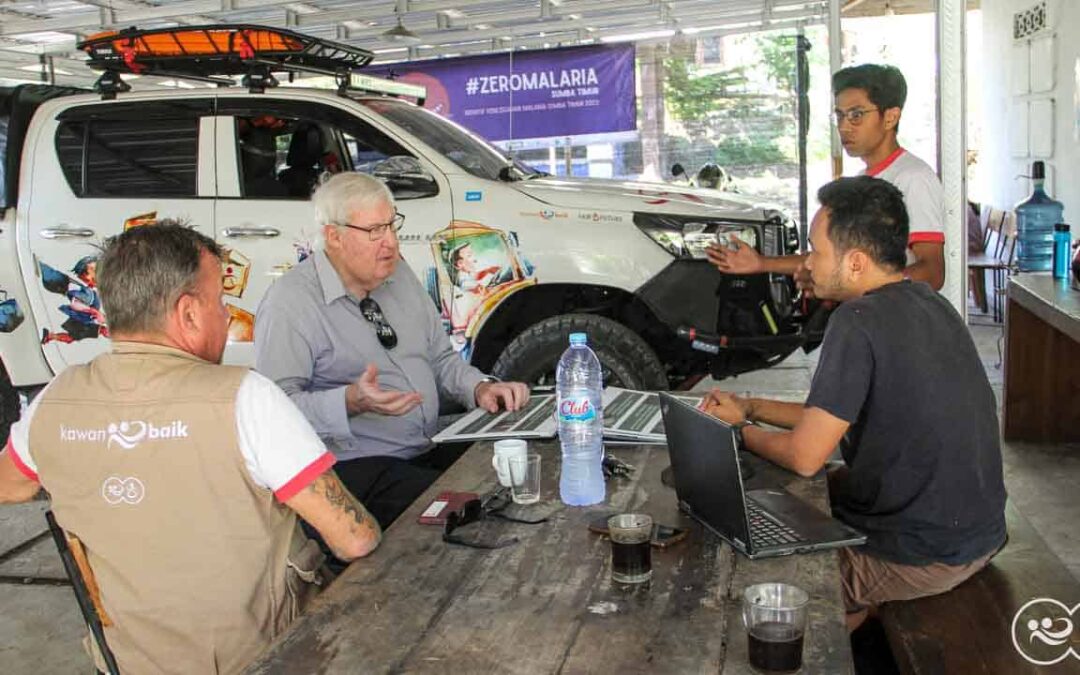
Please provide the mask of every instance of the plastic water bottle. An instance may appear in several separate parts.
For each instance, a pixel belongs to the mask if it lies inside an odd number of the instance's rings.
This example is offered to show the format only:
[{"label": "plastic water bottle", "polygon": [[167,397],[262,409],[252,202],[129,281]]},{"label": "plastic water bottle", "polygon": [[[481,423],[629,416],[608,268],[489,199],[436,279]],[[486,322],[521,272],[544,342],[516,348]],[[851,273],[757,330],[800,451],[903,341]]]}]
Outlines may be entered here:
[{"label": "plastic water bottle", "polygon": [[605,499],[605,487],[602,469],[603,448],[602,385],[601,365],[595,353],[588,347],[586,333],[572,333],[569,337],[570,346],[562,355],[557,365],[556,378],[558,430],[562,452],[562,462],[560,482],[560,498],[566,505],[581,506],[599,503]]},{"label": "plastic water bottle", "polygon": [[1052,266],[1054,225],[1063,221],[1063,205],[1047,195],[1044,189],[1045,167],[1043,161],[1035,161],[1032,165],[1032,175],[1033,191],[1029,198],[1016,206],[1017,224],[1017,264],[1020,271],[1050,271]]},{"label": "plastic water bottle", "polygon": [[1053,278],[1065,279],[1069,279],[1069,273],[1071,246],[1071,239],[1070,226],[1066,223],[1056,223],[1054,233],[1053,270]]}]

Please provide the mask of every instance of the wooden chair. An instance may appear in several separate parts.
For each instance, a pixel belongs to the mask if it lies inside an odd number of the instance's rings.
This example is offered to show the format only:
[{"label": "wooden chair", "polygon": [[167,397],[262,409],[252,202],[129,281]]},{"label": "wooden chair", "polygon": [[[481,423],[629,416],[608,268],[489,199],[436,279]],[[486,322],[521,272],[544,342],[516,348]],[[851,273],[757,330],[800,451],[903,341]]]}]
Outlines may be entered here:
[{"label": "wooden chair", "polygon": [[84,549],[80,540],[62,529],[58,524],[51,510],[45,514],[49,528],[67,574],[74,590],[79,607],[98,652],[106,665],[108,675],[119,675],[119,670],[114,657],[106,642],[103,627],[111,626],[112,622],[102,606],[98,587]]},{"label": "wooden chair", "polygon": [[[970,285],[977,305],[985,312],[992,309],[994,322],[1001,323],[1003,319],[1003,298],[1007,276],[1012,267],[1015,253],[1016,234],[1014,214],[990,207],[983,207],[981,219],[984,225],[984,250],[982,254],[968,256],[968,266]],[[986,271],[992,272],[993,286],[993,295],[988,299],[985,283]],[[988,302],[992,297],[993,303],[988,308]]]},{"label": "wooden chair", "polygon": [[981,250],[977,253],[969,251],[968,262],[969,288],[977,307],[981,309],[983,313],[988,313],[989,309],[986,294],[985,276],[986,264],[993,258],[992,251],[988,249],[995,230],[1000,230],[1000,224],[1004,213],[984,203],[978,212],[983,236]]}]

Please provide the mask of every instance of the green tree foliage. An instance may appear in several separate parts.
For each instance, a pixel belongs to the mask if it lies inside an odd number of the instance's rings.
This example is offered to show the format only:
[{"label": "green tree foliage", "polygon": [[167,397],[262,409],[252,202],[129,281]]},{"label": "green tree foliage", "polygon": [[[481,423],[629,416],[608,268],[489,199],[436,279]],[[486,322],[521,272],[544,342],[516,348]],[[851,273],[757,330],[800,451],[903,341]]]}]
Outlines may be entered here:
[{"label": "green tree foliage", "polygon": [[703,120],[716,113],[731,107],[732,98],[736,93],[740,93],[748,81],[743,68],[730,69],[707,75],[695,76],[687,60],[682,58],[671,58],[666,62],[667,70],[665,84],[665,96],[675,116],[683,122],[693,122]]},{"label": "green tree foliage", "polygon": [[[684,162],[715,161],[727,167],[781,163],[791,160],[776,142],[793,126],[783,102],[772,95],[756,91],[746,68],[731,68],[698,75],[686,59],[670,58],[666,63],[665,96],[672,115],[682,123],[690,139],[689,147],[669,146],[670,156]],[[711,157],[701,155],[706,148],[712,149]]]},{"label": "green tree foliage", "polygon": [[767,138],[760,136],[746,136],[740,135],[722,139],[717,145],[714,157],[716,162],[722,166],[739,166],[769,164],[777,164],[791,160],[778,146],[775,139]]},{"label": "green tree foliage", "polygon": [[795,41],[791,35],[768,35],[756,37],[757,46],[762,56],[762,64],[769,79],[774,82],[777,88],[783,92],[795,92],[796,84],[796,66],[797,60],[795,48]]}]

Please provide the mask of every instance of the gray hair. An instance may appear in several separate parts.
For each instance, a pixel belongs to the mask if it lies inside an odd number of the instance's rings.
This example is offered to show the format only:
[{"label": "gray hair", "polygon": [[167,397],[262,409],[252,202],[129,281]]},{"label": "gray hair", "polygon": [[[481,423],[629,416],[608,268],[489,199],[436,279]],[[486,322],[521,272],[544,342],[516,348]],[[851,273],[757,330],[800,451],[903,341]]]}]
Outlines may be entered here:
[{"label": "gray hair", "polygon": [[346,172],[334,175],[317,189],[312,198],[315,209],[316,224],[321,227],[329,224],[340,225],[349,223],[352,213],[376,208],[383,203],[394,205],[393,194],[383,182],[366,174],[354,172]]},{"label": "gray hair", "polygon": [[97,264],[97,282],[110,331],[125,333],[156,332],[164,328],[166,318],[182,294],[194,292],[197,287],[202,253],[206,251],[220,258],[223,251],[215,241],[177,220],[164,218],[155,224],[136,227],[108,239]]}]

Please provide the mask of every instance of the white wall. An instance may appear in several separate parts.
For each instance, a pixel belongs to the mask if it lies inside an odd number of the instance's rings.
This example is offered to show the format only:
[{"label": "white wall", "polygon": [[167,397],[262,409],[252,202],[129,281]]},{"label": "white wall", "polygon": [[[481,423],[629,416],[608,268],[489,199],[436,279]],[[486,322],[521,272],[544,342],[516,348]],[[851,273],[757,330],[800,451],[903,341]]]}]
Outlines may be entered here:
[{"label": "white wall", "polygon": [[[980,185],[974,186],[969,198],[999,207],[1011,207],[1029,193],[1029,180],[1015,178],[1019,173],[1028,174],[1031,160],[1014,157],[1010,151],[1018,139],[1017,129],[1010,126],[1009,111],[1014,99],[1010,83],[1013,55],[1012,22],[1014,13],[1025,10],[1036,4],[1034,0],[982,0],[982,107],[983,115],[979,163]],[[1055,42],[1055,86],[1048,96],[1054,100],[1053,155],[1044,160],[1048,167],[1047,191],[1065,205],[1065,218],[1072,224],[1074,237],[1080,235],[1080,137],[1080,94],[1077,90],[1080,67],[1080,0],[1051,0],[1053,7]],[[1047,97],[1033,94],[1028,99]]]}]

